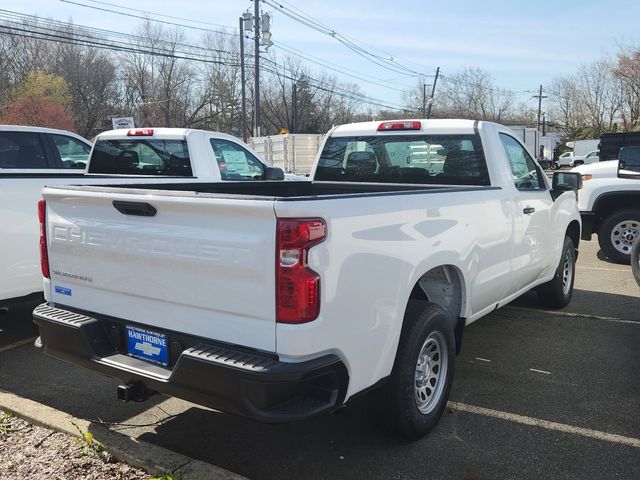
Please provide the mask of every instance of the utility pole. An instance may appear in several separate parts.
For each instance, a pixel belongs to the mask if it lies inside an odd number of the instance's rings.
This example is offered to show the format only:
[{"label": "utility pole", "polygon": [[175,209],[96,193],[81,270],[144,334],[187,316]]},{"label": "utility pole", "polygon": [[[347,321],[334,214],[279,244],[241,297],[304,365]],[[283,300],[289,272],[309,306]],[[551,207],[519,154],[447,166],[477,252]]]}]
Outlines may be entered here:
[{"label": "utility pole", "polygon": [[254,136],[260,136],[261,119],[260,110],[260,94],[259,87],[260,83],[259,78],[259,60],[260,54],[259,50],[260,46],[260,13],[259,0],[254,0],[254,39],[255,71],[254,75],[255,79],[254,96],[255,123]]},{"label": "utility pole", "polygon": [[426,92],[427,84],[423,82],[423,93],[422,100],[423,98],[422,107],[422,117],[425,118],[426,118]]},{"label": "utility pole", "polygon": [[439,75],[440,67],[437,67],[437,68],[434,80],[432,87],[431,95],[426,116],[427,119],[430,118],[436,86]]},{"label": "utility pole", "polygon": [[297,128],[297,124],[296,126],[297,120],[297,86],[296,82],[292,82],[292,126],[290,134],[291,133],[295,133]]},{"label": "utility pole", "polygon": [[542,111],[541,106],[541,102],[543,98],[547,98],[548,97],[543,95],[543,85],[540,85],[539,90],[539,95],[534,95],[533,98],[538,98],[538,104],[537,125],[537,129],[539,132],[541,125],[541,113]]},{"label": "utility pole", "polygon": [[239,19],[240,45],[240,57],[241,79],[241,113],[242,133],[243,141],[247,143],[247,128],[246,105],[245,69],[244,39],[244,17],[240,16]]}]

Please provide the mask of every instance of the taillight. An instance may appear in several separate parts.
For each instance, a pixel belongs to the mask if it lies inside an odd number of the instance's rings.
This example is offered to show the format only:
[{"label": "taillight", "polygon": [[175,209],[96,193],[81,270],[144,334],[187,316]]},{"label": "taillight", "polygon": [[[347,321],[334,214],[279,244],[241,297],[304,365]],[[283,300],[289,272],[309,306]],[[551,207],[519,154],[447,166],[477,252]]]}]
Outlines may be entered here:
[{"label": "taillight", "polygon": [[46,230],[46,204],[45,200],[40,200],[38,203],[38,215],[40,226],[40,236],[39,240],[40,250],[41,270],[44,277],[46,278],[50,278],[48,255],[47,247]]},{"label": "taillight", "polygon": [[385,131],[408,130],[421,130],[421,121],[392,121],[390,122],[383,122],[378,125],[377,131]]},{"label": "taillight", "polygon": [[131,129],[127,131],[127,136],[153,136],[155,130],[151,129]]},{"label": "taillight", "polygon": [[308,267],[307,258],[310,248],[322,242],[326,237],[326,223],[320,218],[304,218],[302,219],[280,219],[277,223],[276,293],[276,321],[280,323],[298,324],[308,322],[317,318],[320,310],[320,276]]}]

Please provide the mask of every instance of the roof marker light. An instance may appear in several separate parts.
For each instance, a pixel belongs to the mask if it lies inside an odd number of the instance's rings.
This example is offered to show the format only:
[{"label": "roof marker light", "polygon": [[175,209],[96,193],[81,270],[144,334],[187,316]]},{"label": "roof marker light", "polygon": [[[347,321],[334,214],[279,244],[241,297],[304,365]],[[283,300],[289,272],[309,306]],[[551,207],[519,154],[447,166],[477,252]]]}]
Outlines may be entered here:
[{"label": "roof marker light", "polygon": [[392,121],[390,122],[383,122],[378,125],[377,131],[386,131],[409,130],[421,130],[421,121]]},{"label": "roof marker light", "polygon": [[147,128],[145,129],[132,129],[128,130],[127,135],[128,136],[153,136],[155,130]]}]

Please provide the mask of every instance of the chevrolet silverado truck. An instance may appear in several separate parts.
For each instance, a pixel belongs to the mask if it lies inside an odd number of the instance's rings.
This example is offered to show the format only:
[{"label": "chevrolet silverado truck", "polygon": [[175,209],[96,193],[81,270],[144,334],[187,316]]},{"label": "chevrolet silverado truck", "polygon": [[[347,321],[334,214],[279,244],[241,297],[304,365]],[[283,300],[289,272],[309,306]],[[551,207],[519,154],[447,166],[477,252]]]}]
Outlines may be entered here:
[{"label": "chevrolet silverado truck", "polygon": [[452,383],[455,355],[460,349],[464,327],[534,288],[544,306],[561,308],[571,300],[581,226],[575,199],[581,175],[556,171],[552,185],[524,145],[500,124],[466,120],[413,120],[349,124],[332,129],[327,135],[312,172],[312,182],[283,182],[47,187],[40,203],[41,253],[46,301],[33,312],[41,334],[37,344],[46,354],[122,380],[117,396],[123,400],[142,400],[156,391],[264,422],[285,422],[339,409],[357,395],[370,391],[393,429],[408,439],[420,438],[432,428],[443,413]]},{"label": "chevrolet silverado truck", "polygon": [[[576,167],[573,171],[582,174],[584,181],[584,186],[579,193],[578,205],[582,220],[582,240],[590,240],[593,234],[597,234],[599,244],[602,251],[607,258],[616,263],[629,264],[631,251],[634,240],[640,237],[640,182],[627,176],[618,177],[619,161],[610,160],[593,164]],[[634,146],[624,146],[619,150],[620,162],[626,155],[628,163],[639,154],[640,147]]]},{"label": "chevrolet silverado truck", "polygon": [[23,297],[42,295],[42,284],[38,256],[38,225],[35,219],[34,204],[40,197],[43,186],[74,183],[97,184],[137,182],[192,182],[246,181],[282,179],[282,171],[271,167],[260,160],[252,150],[234,137],[216,132],[182,129],[150,129],[114,130],[97,135],[94,150],[90,142],[71,132],[34,127],[0,126],[0,208],[6,228],[0,236],[0,304],[12,303]]}]

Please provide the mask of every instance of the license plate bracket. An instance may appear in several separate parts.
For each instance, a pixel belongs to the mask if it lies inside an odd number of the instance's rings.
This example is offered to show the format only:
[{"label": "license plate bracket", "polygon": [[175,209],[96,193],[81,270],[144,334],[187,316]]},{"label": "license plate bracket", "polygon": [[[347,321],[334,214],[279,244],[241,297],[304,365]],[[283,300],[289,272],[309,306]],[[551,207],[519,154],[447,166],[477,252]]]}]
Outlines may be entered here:
[{"label": "license plate bracket", "polygon": [[162,333],[148,330],[136,326],[126,325],[127,341],[127,355],[162,366],[167,367],[169,362],[169,352],[167,339],[167,335]]}]

